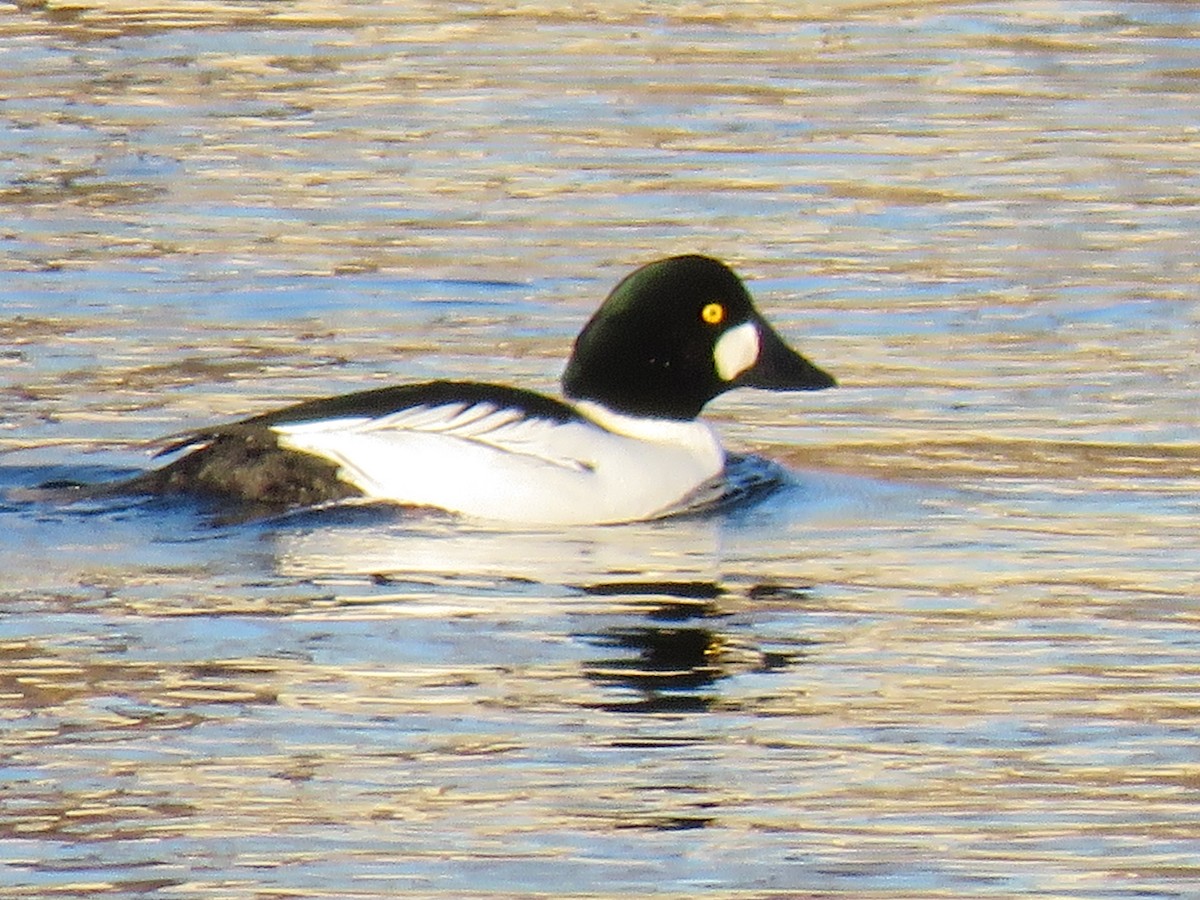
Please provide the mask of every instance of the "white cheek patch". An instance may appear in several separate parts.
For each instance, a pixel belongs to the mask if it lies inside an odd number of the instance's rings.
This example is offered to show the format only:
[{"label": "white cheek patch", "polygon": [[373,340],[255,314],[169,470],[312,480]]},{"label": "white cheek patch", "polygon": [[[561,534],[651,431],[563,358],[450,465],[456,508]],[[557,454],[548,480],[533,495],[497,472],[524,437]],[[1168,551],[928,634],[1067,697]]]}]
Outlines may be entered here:
[{"label": "white cheek patch", "polygon": [[757,326],[751,320],[728,330],[717,340],[713,351],[716,371],[720,378],[727,382],[732,381],[757,362],[760,348],[760,338]]}]

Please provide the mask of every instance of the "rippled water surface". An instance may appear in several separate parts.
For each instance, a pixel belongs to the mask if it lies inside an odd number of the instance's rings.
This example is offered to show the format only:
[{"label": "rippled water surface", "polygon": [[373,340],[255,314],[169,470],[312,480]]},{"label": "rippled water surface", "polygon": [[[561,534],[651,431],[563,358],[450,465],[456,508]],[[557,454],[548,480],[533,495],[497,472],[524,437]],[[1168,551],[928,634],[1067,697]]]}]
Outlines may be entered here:
[{"label": "rippled water surface", "polygon": [[[0,606],[0,889],[6,897],[351,897],[487,895],[1158,898],[1200,894],[1200,419],[1199,414],[1200,11],[1193,2],[455,3],[23,1],[0,12]],[[755,508],[713,517],[544,534],[361,508],[226,525],[187,505],[30,503],[21,490],[51,479],[98,479],[148,466],[144,440],[307,397],[437,376],[498,380],[553,391],[573,334],[621,275],[658,255],[711,252],[737,267],[778,329],[843,383],[819,394],[733,393],[708,410],[729,446],[787,464],[795,484]]]}]

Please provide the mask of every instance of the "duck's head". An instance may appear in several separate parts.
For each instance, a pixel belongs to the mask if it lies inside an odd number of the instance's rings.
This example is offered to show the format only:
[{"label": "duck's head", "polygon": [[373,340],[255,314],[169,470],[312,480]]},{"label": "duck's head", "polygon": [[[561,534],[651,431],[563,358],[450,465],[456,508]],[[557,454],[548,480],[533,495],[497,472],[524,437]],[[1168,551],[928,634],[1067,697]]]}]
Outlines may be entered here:
[{"label": "duck's head", "polygon": [[686,420],[696,417],[710,400],[729,389],[742,386],[778,390],[816,390],[835,386],[836,380],[788,346],[757,311],[746,288],[734,272],[718,260],[697,254],[657,260],[640,268],[620,281],[579,335],[562,380],[565,394],[573,399],[592,400],[627,414]]}]

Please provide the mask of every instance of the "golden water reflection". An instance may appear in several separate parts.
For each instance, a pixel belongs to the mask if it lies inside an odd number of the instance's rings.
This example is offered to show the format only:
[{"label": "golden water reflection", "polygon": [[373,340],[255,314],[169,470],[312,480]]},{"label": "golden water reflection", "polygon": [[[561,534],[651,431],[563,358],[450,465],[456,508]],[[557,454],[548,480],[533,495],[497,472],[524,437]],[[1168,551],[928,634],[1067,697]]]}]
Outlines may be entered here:
[{"label": "golden water reflection", "polygon": [[[1200,711],[1197,596],[1200,442],[1196,414],[1196,15],[1188,3],[753,2],[578,5],[85,2],[11,4],[0,16],[0,107],[0,271],[0,893],[14,897],[178,896],[237,897],[580,895],[911,897],[1178,897],[1200,891],[1195,752]],[[34,504],[23,491],[44,480],[108,476],[146,465],[143,440],[315,395],[435,377],[492,379],[553,391],[572,337],[617,277],[652,257],[700,250],[732,261],[778,328],[840,379],[840,389],[798,398],[741,391],[710,410],[730,446],[788,464],[796,484],[752,510],[710,519],[542,534],[357,509],[230,526],[189,507]]]}]

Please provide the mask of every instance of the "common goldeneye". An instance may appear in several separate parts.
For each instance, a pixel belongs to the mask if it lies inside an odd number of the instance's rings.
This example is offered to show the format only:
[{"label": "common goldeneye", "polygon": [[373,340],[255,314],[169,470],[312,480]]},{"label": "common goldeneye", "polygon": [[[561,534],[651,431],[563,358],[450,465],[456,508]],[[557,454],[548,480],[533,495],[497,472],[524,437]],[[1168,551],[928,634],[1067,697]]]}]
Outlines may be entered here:
[{"label": "common goldeneye", "polygon": [[382,388],[299,403],[276,411],[172,438],[159,455],[189,451],[176,461],[119,485],[122,492],[210,495],[280,509],[354,498],[438,509],[478,519],[537,525],[607,524],[656,518],[687,507],[690,499],[720,483],[727,458],[712,428],[696,418],[707,402],[730,388],[743,386],[782,390],[815,390],[834,386],[836,380],[787,346],[756,310],[742,281],[723,262],[689,254],[649,263],[621,280],[580,333],[562,379],[565,401],[514,387],[465,381],[442,381]]}]

